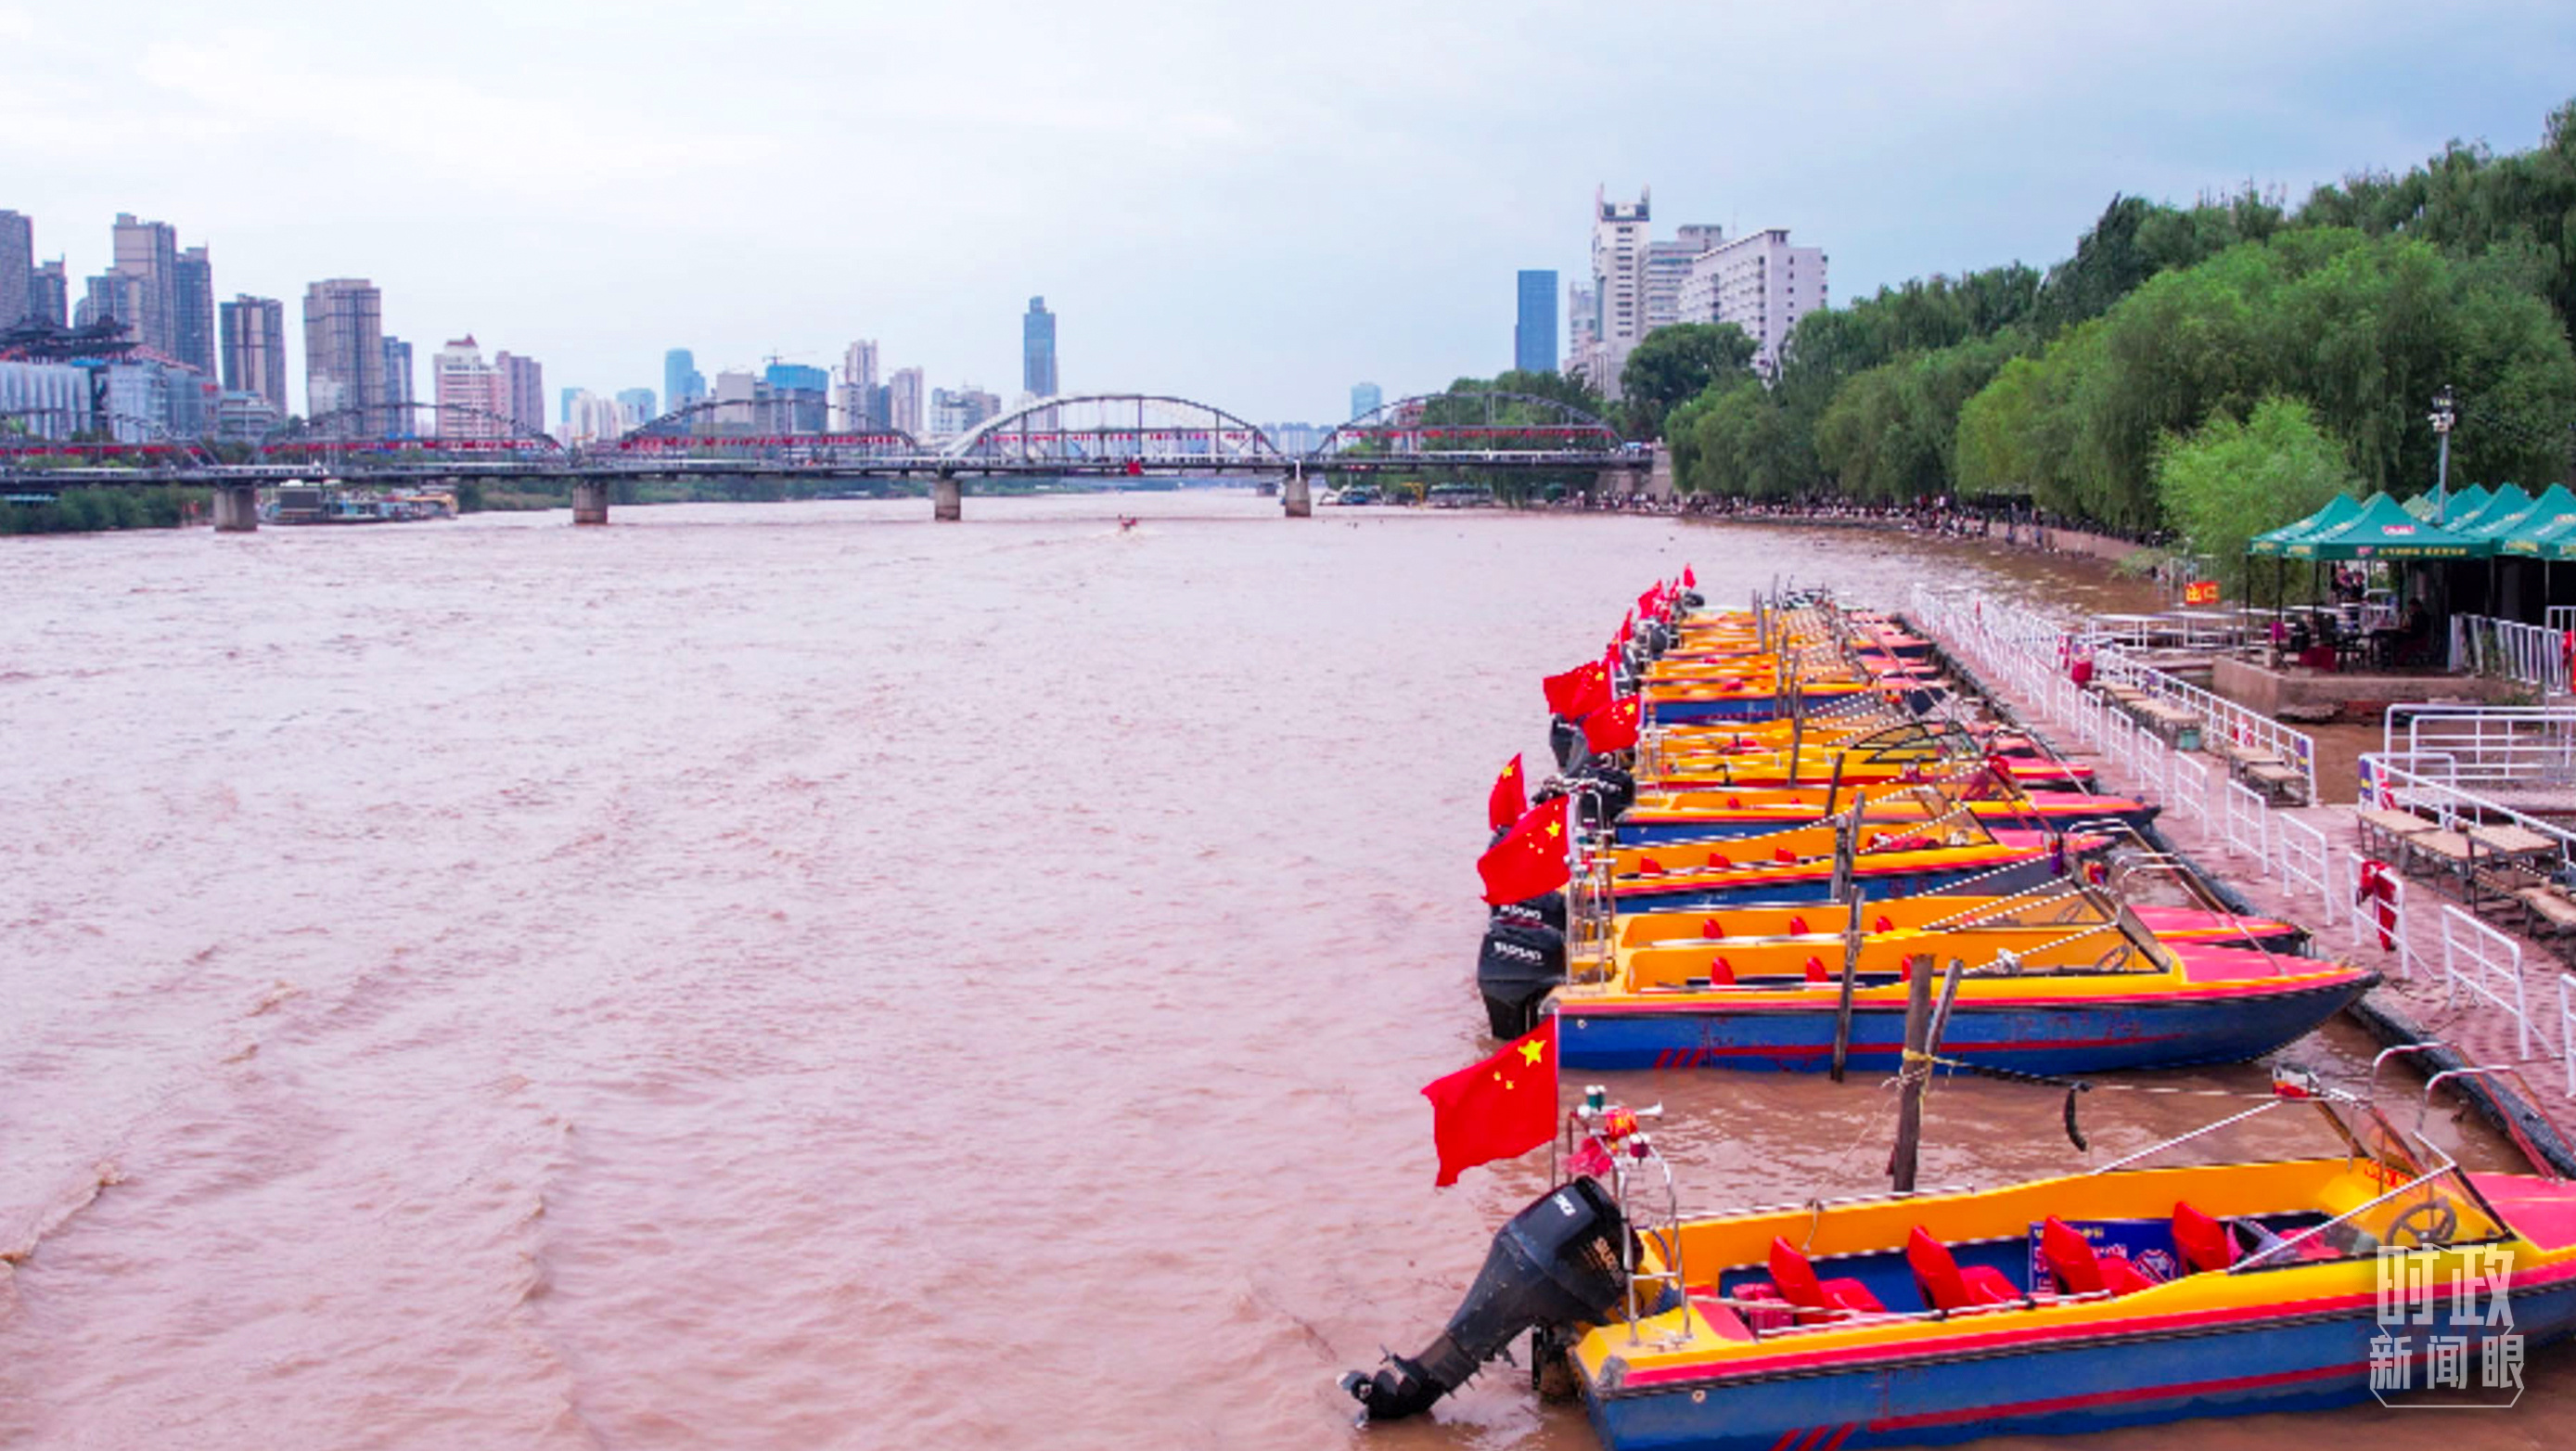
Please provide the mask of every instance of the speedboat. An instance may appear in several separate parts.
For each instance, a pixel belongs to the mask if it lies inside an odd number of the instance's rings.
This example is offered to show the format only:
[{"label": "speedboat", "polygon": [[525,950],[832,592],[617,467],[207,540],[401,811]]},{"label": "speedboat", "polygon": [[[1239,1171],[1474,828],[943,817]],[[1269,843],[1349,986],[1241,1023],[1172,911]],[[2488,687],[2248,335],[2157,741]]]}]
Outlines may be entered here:
[{"label": "speedboat", "polygon": [[1568,982],[1552,998],[1565,1065],[1593,1069],[1708,1067],[1764,1071],[1814,1071],[1832,1066],[1838,1039],[1846,1045],[1848,1066],[1867,1071],[1894,1070],[1902,1060],[1911,973],[1950,964],[1958,979],[1937,1049],[1946,1062],[2027,1073],[2066,1074],[2242,1061],[2266,1054],[2310,1032],[2380,980],[2368,968],[2222,941],[2163,939],[2122,911],[2107,923],[2069,927],[1967,920],[1917,929],[1852,934],[1840,942],[1792,937],[1635,949],[1619,954],[1599,980]]},{"label": "speedboat", "polygon": [[[1745,787],[1732,790],[1662,791],[1640,794],[1615,822],[1615,838],[1622,844],[1720,840],[1816,822],[1848,805],[1847,795],[1822,785],[1802,787]],[[2138,830],[2153,820],[2159,808],[2130,799],[2082,792],[2009,789],[2009,794],[1963,797],[1941,788],[1926,786],[1894,790],[1870,799],[1873,818],[1891,821],[1928,820],[1961,808],[1988,825],[2038,827],[2064,831],[2107,822]]]},{"label": "speedboat", "polygon": [[[2209,1416],[2318,1409],[2366,1401],[2448,1365],[2491,1372],[2508,1360],[2518,1390],[2523,1352],[2576,1329],[2576,1183],[2530,1175],[2467,1171],[2420,1134],[2399,1130],[2365,1100],[2287,1080],[2255,1108],[2091,1171],[1984,1189],[1892,1194],[1685,1216],[1637,1112],[1602,1105],[1596,1093],[1569,1117],[1573,1175],[1506,1222],[1467,1299],[1426,1351],[1341,1380],[1371,1421],[1418,1414],[1528,1328],[1540,1384],[1567,1376],[1609,1451],[1817,1451],[1947,1443],[1999,1435],[2056,1435]],[[2330,1148],[2311,1157],[2153,1167],[2177,1146],[2258,1114],[2315,1110],[2328,1126]]]},{"label": "speedboat", "polygon": [[[1604,855],[1611,893],[1619,911],[1650,911],[1740,903],[1838,901],[1846,888],[1869,900],[1937,892],[1970,884],[1992,894],[2016,891],[2064,875],[2070,860],[2108,848],[2112,839],[2104,834],[1990,828],[1962,810],[1945,817],[1883,824],[1861,818],[1857,825],[1822,823],[1711,842],[1613,846]],[[1848,863],[1837,860],[1847,834],[1851,837]]]}]

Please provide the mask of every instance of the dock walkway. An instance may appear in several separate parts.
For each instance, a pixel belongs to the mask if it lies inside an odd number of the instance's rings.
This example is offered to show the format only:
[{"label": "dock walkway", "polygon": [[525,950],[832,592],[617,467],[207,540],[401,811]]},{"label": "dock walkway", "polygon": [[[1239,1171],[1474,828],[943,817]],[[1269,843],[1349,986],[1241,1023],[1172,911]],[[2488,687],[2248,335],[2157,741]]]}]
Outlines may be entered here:
[{"label": "dock walkway", "polygon": [[[2418,839],[2414,851],[2396,848],[2380,823],[2354,806],[2312,800],[2291,804],[2230,768],[2225,738],[2212,736],[2204,749],[2176,749],[2162,733],[2145,730],[2061,674],[2015,656],[2015,646],[1917,617],[1911,626],[1934,641],[1988,696],[2064,758],[2093,767],[2100,790],[2161,805],[2158,827],[2166,842],[2258,912],[2310,927],[2320,949],[2381,969],[2384,981],[2354,1011],[2382,1040],[2436,1039],[2469,1063],[2516,1070],[2479,1096],[2490,1115],[2544,1122],[2555,1134],[2534,1134],[2545,1168],[2576,1172],[2576,1029],[2576,975],[2528,923],[2539,917],[2489,891],[2472,910],[2465,891],[2475,879],[2449,861],[2467,850],[2444,839]],[[2389,880],[2385,903],[2359,900],[2365,881]]]}]

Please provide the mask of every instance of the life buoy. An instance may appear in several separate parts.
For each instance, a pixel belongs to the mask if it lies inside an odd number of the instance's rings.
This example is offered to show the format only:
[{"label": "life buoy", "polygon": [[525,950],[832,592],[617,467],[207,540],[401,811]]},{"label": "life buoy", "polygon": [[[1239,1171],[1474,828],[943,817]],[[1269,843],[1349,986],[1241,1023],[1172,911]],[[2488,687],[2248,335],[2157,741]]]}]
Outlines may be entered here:
[{"label": "life buoy", "polygon": [[2388,862],[2373,858],[2361,862],[2355,898],[2356,908],[2369,904],[2380,947],[2388,951],[2395,947],[2397,879]]}]

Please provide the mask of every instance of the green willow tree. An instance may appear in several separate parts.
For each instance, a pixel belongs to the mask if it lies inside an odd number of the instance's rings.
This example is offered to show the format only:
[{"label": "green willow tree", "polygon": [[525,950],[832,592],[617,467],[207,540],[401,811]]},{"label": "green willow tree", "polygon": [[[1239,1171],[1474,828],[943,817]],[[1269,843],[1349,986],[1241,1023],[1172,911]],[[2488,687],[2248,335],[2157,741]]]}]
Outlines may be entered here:
[{"label": "green willow tree", "polygon": [[2185,538],[2189,551],[2210,556],[2217,577],[2231,596],[2241,598],[2245,587],[2245,548],[2253,536],[2309,516],[2340,493],[2357,492],[2359,484],[2344,446],[2320,426],[2312,409],[2302,400],[2274,395],[2257,402],[2243,423],[2227,412],[2216,413],[2189,437],[2168,433],[2159,438],[2154,457],[2155,486],[2168,517]]},{"label": "green willow tree", "polygon": [[1747,370],[1760,345],[1733,323],[1671,325],[1657,328],[1639,342],[1628,358],[1621,373],[1625,433],[1639,441],[1663,437],[1667,412],[1706,391],[1716,381],[1750,376]]}]

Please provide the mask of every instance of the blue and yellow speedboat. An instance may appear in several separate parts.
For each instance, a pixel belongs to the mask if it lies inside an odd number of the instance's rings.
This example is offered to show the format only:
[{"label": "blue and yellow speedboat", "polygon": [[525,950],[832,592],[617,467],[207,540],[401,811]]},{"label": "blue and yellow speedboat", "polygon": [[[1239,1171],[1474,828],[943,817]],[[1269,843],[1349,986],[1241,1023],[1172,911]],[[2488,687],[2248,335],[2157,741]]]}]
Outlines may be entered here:
[{"label": "blue and yellow speedboat", "polygon": [[2248,1112],[2321,1110],[2341,1142],[2321,1156],[2161,1168],[2144,1162],[2207,1129],[2092,1172],[1983,1190],[1883,1196],[1684,1217],[1670,1212],[1670,1178],[1628,1112],[1577,1110],[1587,1132],[1569,1179],[1506,1223],[1469,1297],[1427,1351],[1342,1380],[1373,1421],[1418,1413],[1529,1327],[1542,1372],[1567,1369],[1609,1451],[1858,1451],[2009,1435],[2058,1435],[2199,1417],[2329,1408],[2424,1384],[2432,1366],[2520,1372],[2524,1349],[2564,1338],[2576,1324],[2576,1183],[2519,1174],[2470,1172],[2358,1101],[2299,1097],[2296,1089]]}]

